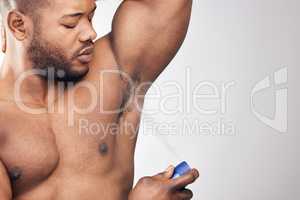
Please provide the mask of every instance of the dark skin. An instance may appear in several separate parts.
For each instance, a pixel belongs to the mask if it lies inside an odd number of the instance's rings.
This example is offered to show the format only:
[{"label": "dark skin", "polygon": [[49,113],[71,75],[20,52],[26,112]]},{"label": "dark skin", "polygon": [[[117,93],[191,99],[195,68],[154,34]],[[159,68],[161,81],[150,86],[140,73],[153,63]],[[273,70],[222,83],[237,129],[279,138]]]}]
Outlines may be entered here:
[{"label": "dark skin", "polygon": [[171,179],[174,170],[174,166],[170,166],[166,171],[155,176],[151,177],[145,177],[139,180],[138,184],[132,191],[129,196],[129,200],[141,199],[146,200],[153,200],[151,199],[160,200],[173,200],[192,199],[193,195],[192,191],[188,189],[184,187],[194,182],[199,176],[198,172],[195,168],[187,174],[174,180]]},{"label": "dark skin", "polygon": [[[126,200],[183,200],[192,198],[192,191],[183,188],[195,181],[200,176],[196,169],[177,179],[170,179],[174,168],[155,176],[142,178],[133,189],[134,155],[138,129],[145,95],[151,84],[142,85],[146,82],[153,82],[173,58],[184,40],[190,19],[192,0],[124,0],[117,11],[113,23],[111,33],[95,41],[92,53],[73,59],[77,52],[97,36],[91,22],[96,6],[94,0],[53,0],[51,6],[40,9],[40,37],[57,47],[71,63],[70,70],[76,74],[83,74],[83,79],[72,87],[59,92],[59,87],[55,84],[48,86],[46,81],[38,76],[31,76],[22,82],[21,99],[14,99],[14,86],[19,74],[34,67],[26,51],[34,36],[34,23],[30,17],[14,9],[7,11],[2,41],[2,49],[5,53],[5,60],[2,68],[0,86],[0,200],[16,199],[21,200],[65,200],[72,199],[89,200],[93,199]],[[87,120],[89,124],[98,123],[104,126],[115,125],[114,135],[103,131],[91,135],[89,129],[80,129],[81,120]],[[67,106],[70,95],[78,108],[87,108],[93,96],[98,97],[102,101],[96,101],[96,107],[84,113],[74,113],[73,107]],[[31,108],[53,110],[49,112],[36,114],[25,112],[16,105],[20,102]],[[85,85],[87,82],[95,88],[96,94],[91,96]],[[98,75],[106,70],[112,70],[123,73],[109,73],[103,76]],[[116,112],[99,112],[100,107],[106,111],[119,110]],[[49,100],[49,94],[54,91],[55,96]],[[131,124],[130,129],[126,129],[126,124]],[[134,83],[129,85],[128,78]],[[70,112],[73,117],[70,124]]]}]

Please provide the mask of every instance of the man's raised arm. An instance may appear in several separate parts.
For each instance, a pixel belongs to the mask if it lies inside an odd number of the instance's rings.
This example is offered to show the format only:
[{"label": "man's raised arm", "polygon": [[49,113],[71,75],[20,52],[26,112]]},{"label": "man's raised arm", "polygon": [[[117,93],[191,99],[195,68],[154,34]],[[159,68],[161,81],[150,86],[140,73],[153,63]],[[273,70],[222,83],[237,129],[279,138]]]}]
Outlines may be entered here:
[{"label": "man's raised arm", "polygon": [[170,62],[176,54],[182,43],[186,35],[190,19],[192,4],[192,0],[124,0],[118,9],[114,18],[112,28],[112,32],[110,36],[114,53],[118,63],[123,71],[124,71],[134,78],[138,78],[141,82],[148,81],[154,81],[157,77]]},{"label": "man's raised arm", "polygon": [[10,200],[12,199],[12,195],[10,183],[9,179],[4,166],[1,162],[0,160],[0,199],[3,200]]}]

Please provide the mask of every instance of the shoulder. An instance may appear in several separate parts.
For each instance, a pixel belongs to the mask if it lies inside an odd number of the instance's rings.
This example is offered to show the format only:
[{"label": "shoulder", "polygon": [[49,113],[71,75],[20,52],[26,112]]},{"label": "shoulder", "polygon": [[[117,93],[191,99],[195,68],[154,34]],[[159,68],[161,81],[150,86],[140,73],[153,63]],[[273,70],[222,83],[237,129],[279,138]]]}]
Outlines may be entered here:
[{"label": "shoulder", "polygon": [[[10,113],[8,112],[7,111],[6,107],[8,107],[3,104],[3,102],[0,102],[0,157],[1,159],[3,148],[4,148],[6,143],[7,143],[8,131],[8,124],[10,124],[8,120],[9,120]],[[1,172],[1,168],[0,170]]]},{"label": "shoulder", "polygon": [[[132,66],[128,66],[123,62],[121,62],[117,55],[118,50],[116,45],[113,45],[113,38],[112,33],[108,33],[108,34],[102,37],[95,41],[95,47],[94,52],[93,59],[90,64],[90,70],[88,75],[85,80],[93,80],[97,77],[99,80],[99,76],[95,77],[97,75],[99,75],[99,72],[103,72],[103,70],[113,70],[118,71],[123,75],[129,78],[130,78],[134,77],[134,73],[133,64]],[[129,51],[133,48],[128,47],[126,51],[124,53],[125,56],[122,57],[128,57],[125,55],[131,55]],[[128,67],[123,67],[126,65]]]},{"label": "shoulder", "polygon": [[24,123],[23,119],[25,114],[20,109],[16,104],[15,102],[1,101],[0,99],[0,148],[1,146],[1,142],[3,142],[5,137],[5,136],[9,130],[10,127],[14,127],[17,125],[15,124]]},{"label": "shoulder", "polygon": [[4,165],[1,161],[0,159],[0,181],[1,185],[0,190],[0,199],[11,199],[12,197],[12,193],[10,185],[9,177],[5,166]]},{"label": "shoulder", "polygon": [[119,64],[118,63],[115,57],[114,51],[113,51],[111,43],[110,34],[108,34],[104,36],[95,41],[94,47],[93,58],[89,65],[89,72],[85,78],[84,77],[84,81],[86,81],[94,83],[99,82],[101,75],[101,73],[105,71],[106,70],[120,70]]},{"label": "shoulder", "polygon": [[105,66],[114,66],[118,65],[118,64],[115,57],[114,51],[112,47],[111,39],[111,35],[110,33],[100,38],[95,42],[94,57],[91,63],[92,66],[96,65]]},{"label": "shoulder", "polygon": [[10,124],[14,122],[10,122],[15,118],[16,118],[16,114],[14,114],[14,112],[12,108],[12,105],[9,103],[1,102],[0,100],[0,151],[2,146],[3,147],[6,140],[9,123]]}]

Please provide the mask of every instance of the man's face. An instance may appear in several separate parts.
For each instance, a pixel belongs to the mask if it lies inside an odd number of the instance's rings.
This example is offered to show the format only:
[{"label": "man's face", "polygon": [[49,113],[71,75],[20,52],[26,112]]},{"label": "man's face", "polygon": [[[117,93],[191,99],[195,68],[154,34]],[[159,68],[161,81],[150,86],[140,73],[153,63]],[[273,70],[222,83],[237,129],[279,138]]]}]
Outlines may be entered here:
[{"label": "man's face", "polygon": [[[89,69],[89,64],[92,58],[93,48],[93,40],[96,39],[96,34],[92,26],[92,20],[96,7],[95,0],[51,0],[50,6],[40,9],[38,14],[38,18],[33,19],[34,23],[32,39],[27,50],[29,57],[33,64],[34,68],[39,69],[47,69],[54,68],[57,73],[59,69],[65,73],[58,73],[60,76],[56,74],[55,78],[64,81],[77,81],[86,75]],[[62,78],[61,74],[65,74]]]}]

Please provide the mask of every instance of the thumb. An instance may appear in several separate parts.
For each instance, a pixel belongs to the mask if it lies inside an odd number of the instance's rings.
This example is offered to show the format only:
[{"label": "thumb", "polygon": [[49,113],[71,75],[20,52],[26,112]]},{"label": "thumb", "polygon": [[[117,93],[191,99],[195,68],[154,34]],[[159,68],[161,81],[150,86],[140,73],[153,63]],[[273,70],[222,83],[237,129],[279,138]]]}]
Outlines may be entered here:
[{"label": "thumb", "polygon": [[169,179],[171,178],[174,172],[174,168],[175,170],[174,166],[170,165],[165,171],[157,175],[158,178],[162,178]]},{"label": "thumb", "polygon": [[173,176],[173,175],[175,168],[173,165],[171,165],[166,169],[165,173],[165,177],[169,179]]}]

